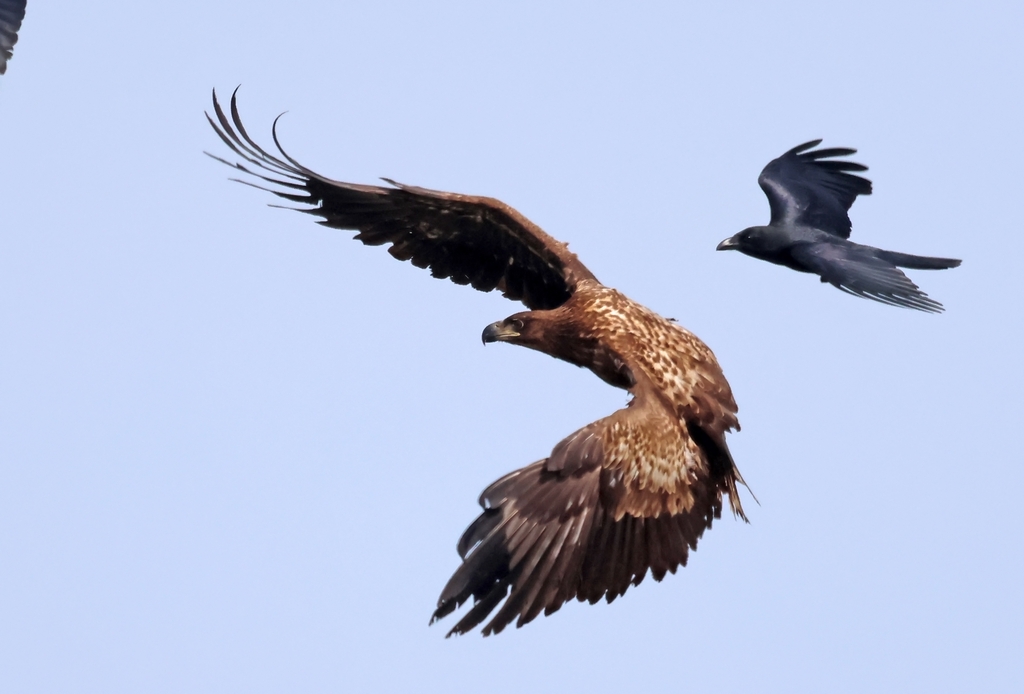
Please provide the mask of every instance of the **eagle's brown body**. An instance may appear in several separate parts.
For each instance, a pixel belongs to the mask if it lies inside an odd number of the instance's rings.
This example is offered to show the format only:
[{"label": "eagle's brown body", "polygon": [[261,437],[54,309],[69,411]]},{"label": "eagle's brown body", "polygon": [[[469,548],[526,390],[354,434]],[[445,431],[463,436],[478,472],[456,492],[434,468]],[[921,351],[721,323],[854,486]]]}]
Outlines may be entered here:
[{"label": "eagle's brown body", "polygon": [[610,384],[630,390],[637,397],[630,407],[588,427],[592,431],[600,430],[602,440],[619,442],[615,448],[606,452],[606,466],[620,470],[628,491],[614,511],[617,518],[626,512],[642,515],[680,512],[692,507],[691,481],[706,476],[705,454],[687,429],[697,426],[725,452],[725,431],[738,428],[737,408],[729,386],[711,350],[693,334],[614,290],[589,279],[580,283],[572,297],[558,309],[520,314],[511,318],[528,321],[522,337],[512,341],[589,369]]},{"label": "eagle's brown body", "polygon": [[449,633],[463,633],[477,626],[497,609],[483,633],[496,633],[515,620],[521,627],[543,611],[548,615],[570,599],[611,601],[651,573],[657,581],[687,561],[688,552],[720,513],[727,494],[733,513],[744,518],[736,483],[742,481],[726,445],[725,432],[739,428],[732,392],[711,350],[691,333],[602,284],[567,248],[500,201],[399,185],[389,188],[335,182],[306,169],[282,152],[283,160],[268,154],[246,135],[232,97],[230,121],[215,99],[215,130],[235,153],[271,177],[240,164],[224,163],[286,189],[271,191],[286,199],[313,206],[305,211],[323,217],[325,226],[358,230],[356,238],[370,245],[391,244],[390,253],[442,277],[486,291],[497,289],[531,308],[487,327],[484,342],[507,342],[528,347],[591,370],[606,382],[634,395],[627,407],[585,427],[558,443],[546,458],[503,477],[485,490],[480,499],[484,511],[462,536],[457,549],[464,560],[442,592],[434,618],[442,618],[472,597],[474,604]]}]

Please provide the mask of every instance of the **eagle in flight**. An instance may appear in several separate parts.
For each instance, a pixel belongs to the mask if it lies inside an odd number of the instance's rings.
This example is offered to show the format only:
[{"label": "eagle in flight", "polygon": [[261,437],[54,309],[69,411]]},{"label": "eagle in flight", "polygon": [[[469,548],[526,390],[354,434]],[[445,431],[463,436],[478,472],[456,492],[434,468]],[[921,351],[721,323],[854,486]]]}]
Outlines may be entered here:
[{"label": "eagle in flight", "polygon": [[299,205],[327,227],[358,231],[354,238],[372,246],[390,244],[389,254],[451,281],[483,291],[498,290],[529,308],[485,327],[482,341],[522,345],[590,370],[604,381],[633,395],[627,407],[584,427],[558,443],[548,457],[502,477],[484,490],[479,501],[483,511],[462,536],[457,547],[463,561],[444,588],[431,621],[443,618],[471,599],[473,603],[447,635],[470,632],[493,613],[482,634],[498,633],[515,620],[517,627],[556,611],[568,600],[611,602],[650,573],[657,582],[683,564],[707,527],[720,516],[726,495],[733,513],[746,521],[736,487],[743,482],[726,444],[726,432],[739,429],[733,394],[711,350],[693,334],[599,282],[570,250],[506,204],[495,199],[429,190],[388,181],[389,187],[332,181],[302,166],[281,148],[274,122],[273,137],[279,156],[268,153],[245,132],[232,94],[229,119],[214,93],[211,127],[244,163],[214,158],[263,182],[255,185]]},{"label": "eagle in flight", "polygon": [[26,0],[0,0],[0,75],[5,74],[7,67],[7,62],[12,56],[13,47],[18,42],[18,33],[25,15]]},{"label": "eagle in flight", "polygon": [[884,250],[848,241],[853,227],[848,212],[858,195],[871,195],[872,185],[869,180],[849,172],[866,172],[867,166],[834,158],[855,154],[857,150],[845,148],[813,149],[821,143],[820,139],[799,145],[770,162],[761,172],[758,182],[770,202],[770,225],[750,227],[721,242],[716,250],[737,250],[749,256],[800,271],[819,275],[821,280],[851,294],[888,304],[935,313],[943,311],[942,305],[925,294],[898,268],[925,269],[946,269],[960,266],[961,260],[920,256]]}]

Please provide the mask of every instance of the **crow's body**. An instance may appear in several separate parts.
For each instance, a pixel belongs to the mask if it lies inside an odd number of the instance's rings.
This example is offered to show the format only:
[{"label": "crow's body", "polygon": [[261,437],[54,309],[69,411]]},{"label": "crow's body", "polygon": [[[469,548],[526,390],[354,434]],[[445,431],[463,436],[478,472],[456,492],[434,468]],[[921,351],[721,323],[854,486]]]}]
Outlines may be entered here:
[{"label": "crow's body", "polygon": [[768,164],[759,176],[759,183],[769,200],[771,212],[770,225],[750,227],[720,243],[717,250],[738,250],[744,254],[798,271],[816,274],[825,282],[852,294],[889,304],[931,312],[942,312],[943,306],[923,293],[899,268],[924,269],[945,269],[960,266],[961,260],[911,255],[854,243],[848,240],[852,226],[847,212],[857,196],[872,194],[871,181],[848,172],[866,170],[865,165],[830,159],[856,153],[853,149],[838,148],[813,150],[821,141],[815,140],[794,148]]}]

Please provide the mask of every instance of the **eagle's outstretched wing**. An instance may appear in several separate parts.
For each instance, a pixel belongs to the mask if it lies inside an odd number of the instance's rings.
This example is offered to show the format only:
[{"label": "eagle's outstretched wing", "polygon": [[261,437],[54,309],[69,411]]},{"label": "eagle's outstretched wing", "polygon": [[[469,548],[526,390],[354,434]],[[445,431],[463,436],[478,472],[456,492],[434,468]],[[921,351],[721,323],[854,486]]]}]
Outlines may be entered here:
[{"label": "eagle's outstretched wing", "polygon": [[854,171],[866,171],[867,167],[854,162],[830,159],[854,154],[857,150],[846,148],[812,149],[822,142],[818,139],[797,146],[770,162],[761,172],[758,181],[769,200],[771,213],[771,224],[797,224],[810,226],[848,239],[853,228],[847,213],[857,196],[871,194],[872,186],[869,180],[847,172]]},{"label": "eagle's outstretched wing", "polygon": [[724,443],[724,431],[735,423],[733,412],[723,411],[714,420],[707,418],[716,408],[678,412],[665,406],[663,394],[643,377],[629,406],[582,429],[560,442],[549,457],[499,479],[479,497],[484,511],[464,533],[457,547],[463,561],[443,590],[432,620],[443,618],[472,597],[474,603],[448,635],[470,632],[498,608],[482,632],[486,635],[497,633],[514,621],[521,627],[542,613],[549,615],[573,598],[593,604],[602,598],[610,602],[644,579],[649,569],[656,582],[685,563],[705,530],[720,516],[726,494],[734,512],[745,519],[735,486],[742,480]]},{"label": "eagle's outstretched wing", "polygon": [[0,0],[0,75],[5,74],[7,67],[7,62],[12,56],[12,50],[18,39],[18,32],[25,15],[26,0]]},{"label": "eagle's outstretched wing", "polygon": [[209,156],[277,187],[263,188],[289,201],[311,206],[300,210],[324,218],[320,223],[329,227],[359,231],[355,238],[368,245],[392,244],[388,251],[395,257],[431,271],[431,275],[486,291],[500,289],[507,298],[520,301],[531,309],[552,309],[564,303],[583,279],[597,279],[564,244],[553,238],[508,205],[494,199],[429,190],[388,181],[393,187],[360,185],[331,180],[309,170],[286,154],[278,141],[275,120],[273,137],[281,158],[266,153],[245,131],[237,110],[236,91],[230,102],[230,121],[213,92],[215,118],[206,115],[222,140],[252,167]]}]

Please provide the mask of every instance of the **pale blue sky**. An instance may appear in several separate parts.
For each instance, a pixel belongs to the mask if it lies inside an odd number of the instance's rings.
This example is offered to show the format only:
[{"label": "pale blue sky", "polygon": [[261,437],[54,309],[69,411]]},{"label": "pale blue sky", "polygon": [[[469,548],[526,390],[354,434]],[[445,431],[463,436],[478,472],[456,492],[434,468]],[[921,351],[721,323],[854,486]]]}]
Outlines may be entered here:
[{"label": "pale blue sky", "polygon": [[[98,0],[90,3],[32,3],[0,91],[0,674],[8,692],[521,692],[525,691],[914,692],[1018,692],[1024,690],[1024,480],[1018,431],[1022,417],[1021,192],[1024,182],[1024,12],[1019,3],[692,3],[631,3],[631,9],[597,9],[594,3],[387,3],[210,1],[163,4]],[[228,181],[230,171],[201,154],[225,150],[204,119],[212,87],[227,93],[241,82],[241,111],[251,134],[267,143],[274,115],[289,153],[330,177],[367,183],[382,175],[421,186],[498,196],[565,241],[602,280],[694,331],[714,349],[737,396],[743,428],[729,443],[761,506],[745,498],[750,526],[725,517],[706,534],[688,567],[657,585],[650,578],[613,605],[578,605],[497,637],[444,640],[445,625],[426,627],[438,593],[458,563],[454,542],[477,514],[476,496],[494,478],[546,455],[564,435],[622,405],[626,398],[588,373],[529,350],[479,344],[481,328],[520,309],[515,303],[443,282],[299,214],[267,208],[268,196]],[[948,312],[936,317],[849,297],[806,276],[713,248],[722,238],[769,217],[756,177],[765,162],[802,141],[857,147],[876,191],[853,206],[854,240],[906,252],[964,258],[961,269],[911,274]]]}]

